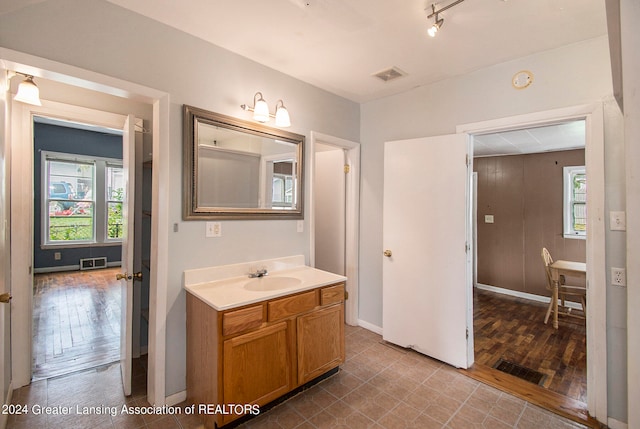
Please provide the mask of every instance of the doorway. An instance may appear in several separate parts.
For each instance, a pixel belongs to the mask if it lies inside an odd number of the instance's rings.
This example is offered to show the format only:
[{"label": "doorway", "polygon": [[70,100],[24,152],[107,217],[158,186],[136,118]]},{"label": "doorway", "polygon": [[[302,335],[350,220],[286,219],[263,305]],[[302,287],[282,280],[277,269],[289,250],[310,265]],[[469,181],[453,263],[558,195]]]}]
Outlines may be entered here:
[{"label": "doorway", "polygon": [[[587,399],[586,370],[586,329],[581,306],[577,303],[570,303],[573,317],[560,317],[560,329],[554,329],[552,323],[544,324],[550,290],[543,268],[540,249],[547,248],[555,259],[586,262],[586,236],[584,219],[585,205],[581,204],[572,211],[570,203],[563,204],[563,199],[571,197],[570,177],[565,177],[568,168],[584,168],[585,120],[574,120],[564,123],[473,136],[474,150],[474,169],[478,174],[477,214],[476,218],[478,282],[474,291],[475,359],[476,363],[524,377],[551,391],[585,403]],[[580,286],[578,278],[566,283]],[[579,224],[580,230],[572,227]]]},{"label": "doorway", "polygon": [[312,179],[311,192],[310,226],[311,232],[310,255],[310,264],[317,268],[338,273],[347,277],[346,285],[345,322],[354,326],[359,324],[358,315],[358,272],[360,157],[360,144],[355,142],[311,131],[311,175]]},{"label": "doorway", "polygon": [[599,287],[587,287],[587,301],[592,303],[587,316],[586,327],[586,334],[589,339],[587,346],[587,383],[589,394],[587,398],[587,408],[590,415],[600,419],[606,419],[607,412],[606,385],[606,349],[606,331],[600,326],[605,326],[606,314],[605,298],[606,292],[604,253],[604,223],[602,217],[596,215],[604,210],[604,128],[602,116],[603,108],[601,104],[594,104],[560,109],[477,123],[460,125],[456,131],[476,135],[539,127],[578,120],[584,120],[586,129],[585,136],[585,165],[589,173],[589,193],[586,200],[590,208],[587,220],[588,225],[586,245],[587,285],[595,285]]},{"label": "doorway", "polygon": [[[33,252],[34,281],[32,315],[33,319],[32,380],[39,380],[118,361],[121,357],[121,327],[126,326],[140,327],[140,320],[130,320],[125,326],[121,321],[122,312],[127,308],[128,295],[122,293],[120,282],[116,278],[122,265],[122,244],[127,234],[124,209],[128,193],[123,160],[123,131],[83,122],[81,118],[61,120],[53,116],[33,115],[33,193],[34,197]],[[142,334],[146,340],[148,327],[144,325],[144,333],[139,329],[123,347],[139,350]],[[142,298],[148,302],[148,287],[144,294],[140,285],[136,283],[132,306],[139,311]],[[142,153],[143,136],[138,132],[135,137],[137,152]],[[136,254],[140,251],[141,232],[127,238],[137,243]],[[137,214],[130,223],[138,233],[142,226]],[[140,212],[140,193],[136,191],[136,213]],[[142,163],[137,162],[135,168],[140,171]],[[132,357],[139,357],[139,352],[134,352]],[[140,119],[137,127],[143,128]],[[99,119],[109,123],[109,118]]]}]

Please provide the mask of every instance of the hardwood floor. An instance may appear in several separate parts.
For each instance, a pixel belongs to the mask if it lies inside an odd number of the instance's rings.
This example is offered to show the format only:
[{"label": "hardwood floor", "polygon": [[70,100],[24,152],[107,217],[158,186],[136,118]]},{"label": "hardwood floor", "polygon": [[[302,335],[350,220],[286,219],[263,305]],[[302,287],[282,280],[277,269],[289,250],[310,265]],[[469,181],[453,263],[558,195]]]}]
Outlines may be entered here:
[{"label": "hardwood floor", "polygon": [[584,321],[573,318],[560,317],[558,330],[542,322],[548,305],[477,289],[474,292],[474,342],[476,363],[492,368],[500,358],[541,372],[547,376],[541,385],[547,389],[586,404],[586,332]]},{"label": "hardwood floor", "polygon": [[97,270],[38,274],[34,275],[33,326],[33,380],[39,380],[98,366],[119,360],[120,356],[120,283],[114,278],[120,268],[109,268]]}]

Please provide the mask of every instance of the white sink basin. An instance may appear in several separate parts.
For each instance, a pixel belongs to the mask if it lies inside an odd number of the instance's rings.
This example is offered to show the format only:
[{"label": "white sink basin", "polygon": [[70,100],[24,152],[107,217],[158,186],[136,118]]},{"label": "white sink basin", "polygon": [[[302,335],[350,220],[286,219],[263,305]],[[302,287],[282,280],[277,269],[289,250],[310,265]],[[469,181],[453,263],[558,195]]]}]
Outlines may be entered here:
[{"label": "white sink basin", "polygon": [[244,289],[252,291],[274,291],[294,287],[302,283],[301,279],[292,277],[278,276],[272,277],[264,277],[249,279],[244,285]]}]

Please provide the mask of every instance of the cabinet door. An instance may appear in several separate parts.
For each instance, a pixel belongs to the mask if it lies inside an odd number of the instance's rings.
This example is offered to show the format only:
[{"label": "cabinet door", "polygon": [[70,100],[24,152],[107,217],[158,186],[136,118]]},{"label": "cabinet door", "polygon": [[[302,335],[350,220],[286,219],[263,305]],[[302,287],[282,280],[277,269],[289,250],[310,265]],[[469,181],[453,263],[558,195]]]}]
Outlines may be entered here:
[{"label": "cabinet door", "polygon": [[[253,404],[264,405],[288,392],[291,387],[290,373],[291,359],[289,344],[288,326],[285,321],[277,324],[252,332],[232,338],[224,342],[224,361],[223,368],[224,404]],[[224,419],[225,424],[240,416],[226,415]]]},{"label": "cabinet door", "polygon": [[319,376],[343,362],[345,358],[344,339],[344,304],[338,304],[300,316],[297,320],[298,374],[298,385],[303,384]]}]

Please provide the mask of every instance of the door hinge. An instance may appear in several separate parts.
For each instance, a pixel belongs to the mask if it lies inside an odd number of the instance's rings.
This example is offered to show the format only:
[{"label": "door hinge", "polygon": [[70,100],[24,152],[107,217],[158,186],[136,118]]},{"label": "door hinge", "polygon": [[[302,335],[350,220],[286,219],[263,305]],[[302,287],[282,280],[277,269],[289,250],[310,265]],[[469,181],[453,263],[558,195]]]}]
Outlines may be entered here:
[{"label": "door hinge", "polygon": [[465,253],[468,253],[470,249],[470,247],[468,243],[469,242],[465,242]]},{"label": "door hinge", "polygon": [[469,158],[469,154],[466,154],[466,166],[469,166],[470,162]]},{"label": "door hinge", "polygon": [[470,338],[469,337],[469,330],[467,327],[466,332],[466,339]]},{"label": "door hinge", "polygon": [[349,299],[349,295],[348,291],[344,291],[344,299],[347,300]]},{"label": "door hinge", "polygon": [[350,172],[350,166],[349,164],[345,164],[344,167],[344,173],[346,174]]}]

